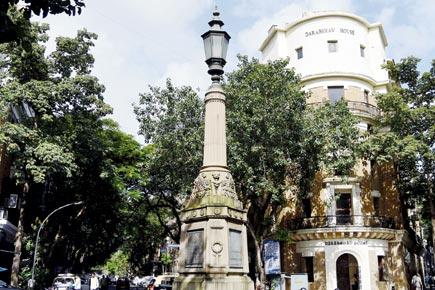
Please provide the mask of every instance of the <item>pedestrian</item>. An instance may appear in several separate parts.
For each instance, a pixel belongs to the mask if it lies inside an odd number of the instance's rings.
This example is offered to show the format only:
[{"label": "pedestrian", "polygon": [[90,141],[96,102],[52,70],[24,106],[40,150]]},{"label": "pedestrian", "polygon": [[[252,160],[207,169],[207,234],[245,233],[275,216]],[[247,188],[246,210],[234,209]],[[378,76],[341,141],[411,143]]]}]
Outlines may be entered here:
[{"label": "pedestrian", "polygon": [[74,290],[81,290],[81,281],[80,277],[76,275],[74,281]]},{"label": "pedestrian", "polygon": [[108,280],[107,280],[105,275],[103,275],[101,281],[100,286],[101,290],[108,290],[109,283]]},{"label": "pedestrian", "polygon": [[412,278],[411,283],[413,290],[423,290],[423,285],[422,280],[419,274],[417,273],[416,272]]},{"label": "pedestrian", "polygon": [[91,278],[90,281],[90,290],[98,290],[100,287],[99,283],[98,278],[95,273],[93,273]]}]

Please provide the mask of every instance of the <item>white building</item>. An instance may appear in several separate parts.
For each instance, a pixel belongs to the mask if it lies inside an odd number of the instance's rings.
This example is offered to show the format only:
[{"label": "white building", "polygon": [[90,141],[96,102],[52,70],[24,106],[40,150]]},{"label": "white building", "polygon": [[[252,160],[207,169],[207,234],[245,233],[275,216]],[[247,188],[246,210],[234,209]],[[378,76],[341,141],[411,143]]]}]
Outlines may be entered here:
[{"label": "white building", "polygon": [[[420,269],[414,259],[405,259],[405,256],[415,256],[421,248],[413,232],[404,225],[402,220],[399,196],[395,188],[390,168],[373,164],[360,165],[354,171],[354,175],[345,180],[338,176],[329,176],[318,181],[310,198],[289,207],[294,207],[296,214],[294,220],[289,220],[289,228],[291,232],[291,241],[283,247],[283,267],[286,272],[309,272],[310,289],[327,290],[341,290],[408,289],[409,276],[415,271]],[[379,112],[376,106],[375,94],[388,92],[390,82],[387,71],[381,67],[386,61],[385,51],[387,40],[381,24],[377,23],[372,24],[360,17],[349,13],[333,11],[307,14],[295,22],[281,26],[272,26],[260,48],[264,62],[281,58],[289,58],[289,64],[300,74],[304,89],[312,94],[307,102],[313,106],[328,102],[334,102],[344,98],[350,109],[359,119],[358,127],[362,130],[368,130]]]}]

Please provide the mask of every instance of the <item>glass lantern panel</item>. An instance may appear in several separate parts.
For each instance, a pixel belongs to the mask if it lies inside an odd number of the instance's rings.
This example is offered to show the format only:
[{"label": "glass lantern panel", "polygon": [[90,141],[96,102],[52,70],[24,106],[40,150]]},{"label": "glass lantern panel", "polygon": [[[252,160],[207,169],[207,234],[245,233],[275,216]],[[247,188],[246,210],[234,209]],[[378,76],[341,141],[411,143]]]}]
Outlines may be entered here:
[{"label": "glass lantern panel", "polygon": [[212,34],[212,57],[215,58],[222,58],[222,41],[223,35],[221,34]]},{"label": "glass lantern panel", "polygon": [[208,59],[212,57],[212,53],[211,49],[212,45],[212,38],[213,37],[209,36],[203,39],[204,43],[205,58]]},{"label": "glass lantern panel", "polygon": [[228,46],[229,41],[227,40],[225,36],[223,36],[222,39],[222,58],[225,59],[226,59],[227,52]]}]

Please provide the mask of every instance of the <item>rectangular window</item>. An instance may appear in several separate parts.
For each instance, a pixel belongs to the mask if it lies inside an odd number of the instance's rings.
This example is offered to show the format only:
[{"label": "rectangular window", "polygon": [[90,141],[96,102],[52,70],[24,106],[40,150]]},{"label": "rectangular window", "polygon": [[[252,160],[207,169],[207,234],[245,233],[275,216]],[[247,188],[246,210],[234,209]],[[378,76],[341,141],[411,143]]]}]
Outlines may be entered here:
[{"label": "rectangular window", "polygon": [[369,103],[369,91],[368,90],[364,90],[364,98],[366,103]]},{"label": "rectangular window", "polygon": [[204,243],[203,238],[203,230],[195,230],[193,231],[188,231],[187,234],[187,238],[186,261],[186,267],[199,267],[199,268],[203,267],[203,247]]},{"label": "rectangular window", "polygon": [[338,46],[337,41],[335,40],[331,40],[327,42],[328,44],[328,50],[330,53],[334,53],[337,52]]},{"label": "rectangular window", "polygon": [[378,256],[378,269],[379,281],[386,281],[385,268],[385,257],[383,256]]},{"label": "rectangular window", "polygon": [[304,48],[300,47],[296,49],[297,57],[297,59],[299,59],[303,58],[303,49]]},{"label": "rectangular window", "polygon": [[243,267],[242,260],[242,236],[240,231],[233,230],[229,230],[229,266],[232,268],[241,268]]},{"label": "rectangular window", "polygon": [[380,216],[380,198],[376,196],[374,198],[373,196],[373,200],[374,214],[376,216]]},{"label": "rectangular window", "polygon": [[365,57],[365,46],[361,45],[360,46],[360,53],[361,57]]},{"label": "rectangular window", "polygon": [[344,86],[329,86],[328,89],[328,95],[332,103],[335,103],[342,99],[344,95]]},{"label": "rectangular window", "polygon": [[314,257],[304,257],[304,261],[305,267],[304,271],[308,274],[308,282],[314,282]]},{"label": "rectangular window", "polygon": [[338,199],[336,199],[336,210],[337,224],[341,224],[342,225],[351,223],[351,194],[349,193],[340,193]]},{"label": "rectangular window", "polygon": [[303,199],[302,200],[302,205],[304,217],[307,218],[311,217],[311,213],[312,211],[311,206],[311,202],[310,198],[305,198]]}]

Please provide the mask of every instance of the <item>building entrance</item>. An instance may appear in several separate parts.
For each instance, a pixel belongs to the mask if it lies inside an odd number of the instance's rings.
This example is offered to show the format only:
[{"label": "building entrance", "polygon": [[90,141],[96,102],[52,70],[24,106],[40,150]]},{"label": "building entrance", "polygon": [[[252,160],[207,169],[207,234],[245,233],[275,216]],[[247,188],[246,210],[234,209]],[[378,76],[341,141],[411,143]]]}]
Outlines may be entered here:
[{"label": "building entrance", "polygon": [[360,280],[359,276],[358,263],[356,259],[353,255],[349,254],[343,254],[338,258],[336,263],[337,283],[337,288],[341,290],[356,290],[360,289]]}]

